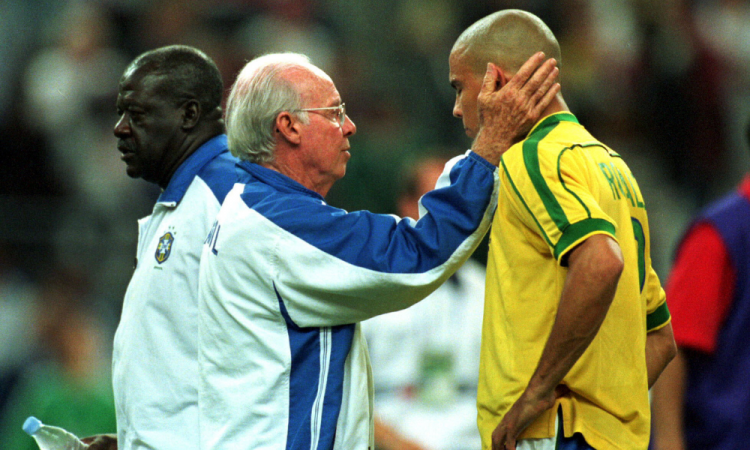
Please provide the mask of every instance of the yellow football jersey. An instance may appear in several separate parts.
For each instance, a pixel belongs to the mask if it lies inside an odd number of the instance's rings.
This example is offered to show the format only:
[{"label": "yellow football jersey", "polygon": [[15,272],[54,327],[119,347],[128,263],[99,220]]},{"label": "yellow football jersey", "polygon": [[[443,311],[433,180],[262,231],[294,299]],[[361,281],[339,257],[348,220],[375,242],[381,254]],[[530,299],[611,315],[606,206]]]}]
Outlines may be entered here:
[{"label": "yellow football jersey", "polygon": [[[645,353],[646,333],[666,325],[670,319],[661,285],[651,266],[649,228],[644,200],[635,178],[620,156],[592,137],[569,112],[547,116],[535,126],[525,140],[513,146],[501,158],[498,207],[491,227],[478,396],[478,422],[484,448],[491,448],[491,434],[503,416],[522,393],[537,365],[554,321],[567,272],[567,254],[593,234],[605,234],[616,240],[622,249],[625,265],[614,299],[600,330],[588,348],[563,380],[572,393],[557,402],[562,409],[565,435],[581,432],[591,446],[598,449],[645,449],[648,445],[650,420]],[[557,404],[525,430],[520,438],[541,438],[554,436]]]}]

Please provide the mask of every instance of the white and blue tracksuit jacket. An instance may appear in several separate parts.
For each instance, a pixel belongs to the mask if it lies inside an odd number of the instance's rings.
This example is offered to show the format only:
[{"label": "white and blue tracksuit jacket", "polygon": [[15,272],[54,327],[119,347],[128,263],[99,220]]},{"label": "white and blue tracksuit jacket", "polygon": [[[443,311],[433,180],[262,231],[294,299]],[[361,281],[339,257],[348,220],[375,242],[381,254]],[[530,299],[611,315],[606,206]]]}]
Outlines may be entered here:
[{"label": "white and blue tracksuit jacket", "polygon": [[428,296],[470,256],[488,229],[496,206],[497,169],[472,151],[449,162],[435,189],[420,200],[420,221],[364,212],[349,213],[326,204],[322,197],[282,174],[249,162],[240,162],[240,182],[228,194],[201,255],[199,304],[200,308],[200,432],[202,449],[329,449],[352,450],[373,448],[373,385],[368,353],[359,322],[377,315],[405,308]]},{"label": "white and blue tracksuit jacket", "polygon": [[139,221],[139,235],[136,266],[126,293],[114,341],[112,369],[118,433],[118,445],[121,450],[167,449],[199,449],[198,420],[198,276],[201,250],[223,200],[236,181],[236,159],[228,153],[226,135],[219,135],[204,143],[178,168],[156,203],[151,215]]}]

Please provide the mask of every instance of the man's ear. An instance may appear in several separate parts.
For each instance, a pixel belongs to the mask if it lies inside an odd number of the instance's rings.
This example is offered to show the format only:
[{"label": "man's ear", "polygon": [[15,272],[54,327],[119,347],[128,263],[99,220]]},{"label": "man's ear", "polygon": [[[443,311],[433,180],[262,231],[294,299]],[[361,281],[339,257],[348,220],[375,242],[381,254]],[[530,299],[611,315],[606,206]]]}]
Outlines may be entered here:
[{"label": "man's ear", "polygon": [[279,137],[284,139],[290,143],[298,146],[301,142],[300,127],[300,123],[292,114],[287,111],[283,111],[277,115],[274,125],[274,131]]},{"label": "man's ear", "polygon": [[182,107],[182,126],[183,130],[190,130],[194,128],[198,123],[200,119],[202,112],[200,102],[194,99],[192,99],[185,102]]}]

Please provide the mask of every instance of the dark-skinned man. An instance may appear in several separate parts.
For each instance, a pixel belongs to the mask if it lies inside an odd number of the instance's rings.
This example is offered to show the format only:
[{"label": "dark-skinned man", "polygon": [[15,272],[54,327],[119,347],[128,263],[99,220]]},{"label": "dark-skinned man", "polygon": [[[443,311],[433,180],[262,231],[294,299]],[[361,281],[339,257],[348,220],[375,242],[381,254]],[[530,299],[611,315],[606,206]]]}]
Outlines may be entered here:
[{"label": "dark-skinned man", "polygon": [[[194,309],[194,286],[198,285],[197,264],[200,248],[221,202],[234,181],[234,161],[224,153],[225,137],[213,137],[212,131],[221,132],[219,127],[204,127],[207,144],[206,159],[201,159],[203,146],[190,156],[182,152],[188,143],[200,144],[190,130],[198,129],[197,106],[203,106],[203,101],[191,101],[194,95],[217,91],[218,84],[192,90],[172,78],[178,72],[175,67],[151,61],[157,56],[149,52],[134,61],[123,77],[117,105],[123,116],[115,128],[129,173],[160,184],[165,190],[151,217],[142,223],[136,272],[127,293],[121,322],[115,340],[113,371],[118,418],[118,439],[121,448],[199,448],[198,423],[194,413],[198,401],[199,379],[196,367],[198,359],[195,349],[199,334],[194,326],[200,315]],[[519,85],[503,90],[500,96],[504,103],[516,103],[515,107],[503,109],[504,126],[491,128],[498,133],[492,145],[487,145],[487,158],[507,148],[520,130],[529,126],[528,115],[537,115],[542,108],[537,102],[549,102],[545,92],[554,93],[558,87],[547,81],[543,90],[536,90],[553,66],[545,64],[546,70],[525,84],[532,71],[543,62],[539,55]],[[274,128],[262,129],[251,146],[259,151],[274,142]],[[207,125],[220,120],[219,95],[215,95],[216,102],[201,109]],[[99,436],[91,450],[116,448],[116,441],[110,436]],[[312,120],[333,115],[337,107],[310,110]],[[216,238],[227,231],[216,227],[205,241],[215,251]],[[183,207],[181,220],[168,220],[164,207],[172,209],[173,219]],[[272,102],[281,91],[262,89]],[[189,245],[189,254],[180,257],[178,244]],[[250,408],[263,407],[251,401],[248,392],[242,392]],[[234,347],[222,357],[230,358],[242,355]],[[251,441],[243,441],[242,446],[255,445],[261,436],[254,436]],[[166,276],[170,261],[179,272]],[[239,131],[249,123],[241,121],[234,127]],[[325,150],[306,143],[309,151]],[[169,101],[162,97],[171,93],[179,94]],[[255,238],[252,231],[244,237],[250,242]],[[255,110],[259,105],[247,104],[247,110]],[[216,405],[211,398],[200,405]],[[222,330],[204,329],[201,334],[216,332]],[[200,421],[201,437],[204,437],[204,422]],[[215,142],[221,144],[221,152],[211,145]],[[259,270],[268,264],[267,260],[256,266]],[[317,188],[331,187],[327,181]],[[194,236],[187,232],[201,228]],[[338,117],[345,117],[342,107]],[[177,200],[172,194],[177,189]]]},{"label": "dark-skinned man", "polygon": [[134,272],[126,293],[113,351],[113,380],[118,426],[117,435],[103,435],[84,439],[92,443],[91,450],[106,449],[198,448],[197,386],[198,368],[197,354],[198,322],[197,296],[199,259],[203,243],[222,201],[235,181],[234,168],[236,161],[228,152],[221,107],[223,83],[215,63],[201,51],[188,46],[169,46],[147,52],[137,57],[128,67],[121,78],[117,103],[119,118],[114,130],[128,175],[157,184],[162,190],[151,215],[139,221],[139,239]]}]

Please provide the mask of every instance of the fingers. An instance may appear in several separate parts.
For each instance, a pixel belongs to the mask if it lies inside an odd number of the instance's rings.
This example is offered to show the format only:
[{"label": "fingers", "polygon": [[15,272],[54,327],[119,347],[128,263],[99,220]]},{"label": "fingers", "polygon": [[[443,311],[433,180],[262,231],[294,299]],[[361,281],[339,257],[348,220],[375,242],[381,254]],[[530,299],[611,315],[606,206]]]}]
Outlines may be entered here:
[{"label": "fingers", "polygon": [[559,83],[554,82],[557,75],[557,69],[554,70],[540,88],[533,94],[530,100],[532,107],[532,115],[538,118],[560,91],[561,87]]},{"label": "fingers", "polygon": [[[554,80],[559,72],[557,68],[557,61],[553,58],[545,60],[545,56],[543,52],[538,52],[528,59],[515,75],[509,79],[506,85],[510,89],[522,89],[527,92],[533,92],[540,88],[543,84],[547,83],[550,77]],[[491,92],[497,89],[497,83],[499,76],[499,69],[493,63],[488,63],[487,70],[484,77],[482,89],[487,92]]]},{"label": "fingers", "polygon": [[509,427],[506,423],[505,418],[501,422],[496,428],[493,432],[492,437],[492,450],[498,450],[515,449],[515,439],[511,438],[512,432]]},{"label": "fingers", "polygon": [[118,446],[116,437],[113,435],[96,435],[81,439],[82,443],[89,445],[88,450],[117,450]]},{"label": "fingers", "polygon": [[535,73],[544,60],[545,56],[543,52],[537,52],[524,63],[518,71],[507,84],[516,85],[519,87],[524,86],[532,75]]},{"label": "fingers", "polygon": [[522,87],[522,90],[528,92],[534,92],[544,85],[551,77],[553,81],[559,73],[559,69],[557,67],[557,60],[550,58],[543,63],[533,74]]},{"label": "fingers", "polygon": [[[530,98],[532,104],[536,104],[553,86],[559,74],[559,69],[555,66],[547,75],[542,81],[538,88],[534,91]],[[530,82],[523,88],[533,89],[534,82]]]},{"label": "fingers", "polygon": [[504,450],[505,430],[503,426],[503,421],[496,427],[491,436],[492,450]]},{"label": "fingers", "polygon": [[497,440],[493,440],[492,446],[492,450],[516,450],[516,440],[503,437]]}]

